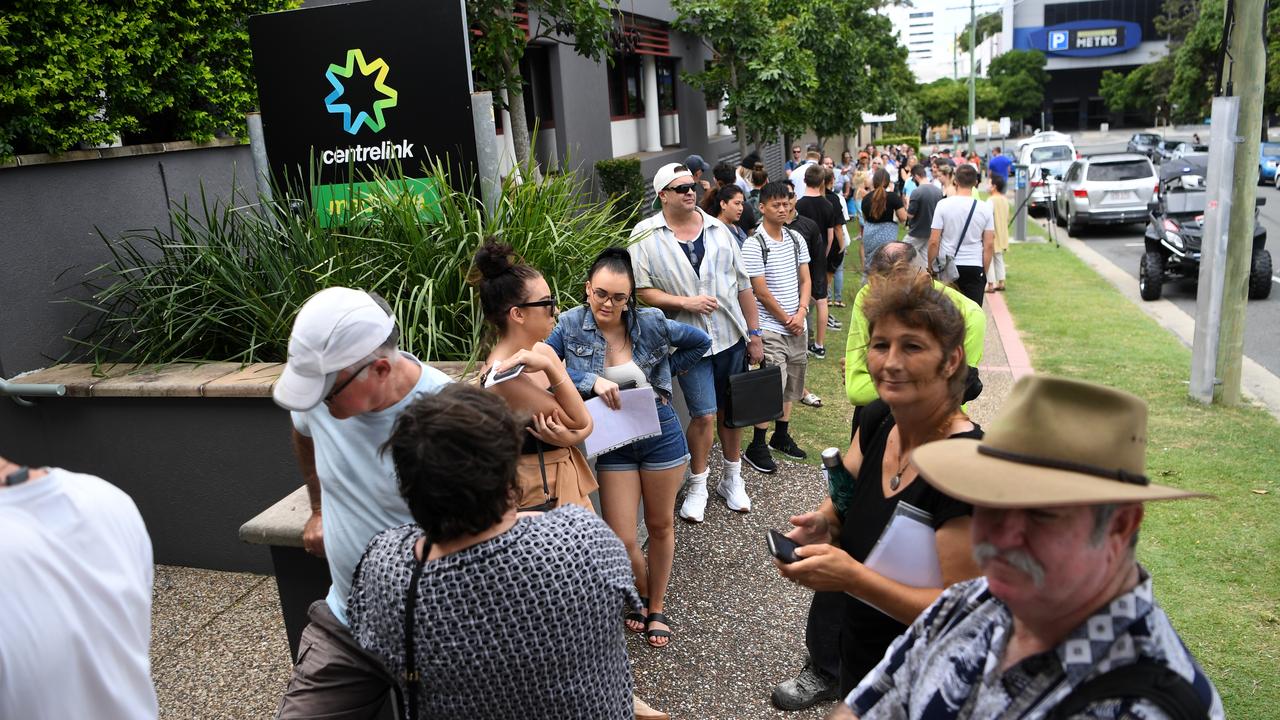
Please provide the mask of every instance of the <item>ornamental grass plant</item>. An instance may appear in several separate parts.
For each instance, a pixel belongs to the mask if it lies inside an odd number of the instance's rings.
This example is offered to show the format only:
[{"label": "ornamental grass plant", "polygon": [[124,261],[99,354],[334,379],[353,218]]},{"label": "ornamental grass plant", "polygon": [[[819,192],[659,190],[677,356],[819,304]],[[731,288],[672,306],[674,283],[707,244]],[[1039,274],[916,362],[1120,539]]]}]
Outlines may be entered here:
[{"label": "ornamental grass plant", "polygon": [[562,308],[578,304],[588,263],[605,246],[626,244],[630,228],[618,220],[613,201],[595,202],[575,174],[554,175],[540,183],[506,184],[492,217],[468,185],[454,183],[443,163],[424,168],[427,179],[440,189],[438,201],[426,207],[392,175],[376,174],[358,180],[375,183],[353,214],[328,227],[319,219],[308,193],[284,188],[272,193],[279,200],[251,202],[243,189],[233,189],[230,201],[212,201],[202,193],[198,204],[184,203],[171,208],[172,229],[137,230],[114,239],[102,236],[113,258],[89,273],[84,282],[91,297],[71,300],[90,309],[71,340],[94,362],[164,363],[186,361],[283,362],[296,309],[311,295],[325,287],[344,286],[377,291],[393,306],[402,335],[401,347],[426,360],[472,360],[482,349],[484,328],[477,294],[466,281],[474,253],[488,235],[505,242],[545,276]]}]

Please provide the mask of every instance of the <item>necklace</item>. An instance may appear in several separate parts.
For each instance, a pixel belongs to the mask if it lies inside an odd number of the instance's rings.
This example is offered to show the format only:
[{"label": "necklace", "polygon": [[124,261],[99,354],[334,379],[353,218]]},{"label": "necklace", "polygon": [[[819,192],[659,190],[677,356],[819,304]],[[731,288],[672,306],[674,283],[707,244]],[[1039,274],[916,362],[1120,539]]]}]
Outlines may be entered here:
[{"label": "necklace", "polygon": [[909,455],[907,461],[903,462],[896,473],[890,478],[889,486],[891,491],[897,491],[901,484],[901,477],[910,461]]},{"label": "necklace", "polygon": [[[903,475],[910,462],[910,458],[902,444],[902,439],[901,430],[895,426],[899,433],[898,437],[900,458],[905,458],[894,475],[890,478],[889,487],[891,491],[897,491],[901,485]],[[937,428],[934,433],[927,437],[924,444],[936,437],[940,437],[944,435],[947,427],[948,429],[958,413],[948,417],[941,427]]]}]

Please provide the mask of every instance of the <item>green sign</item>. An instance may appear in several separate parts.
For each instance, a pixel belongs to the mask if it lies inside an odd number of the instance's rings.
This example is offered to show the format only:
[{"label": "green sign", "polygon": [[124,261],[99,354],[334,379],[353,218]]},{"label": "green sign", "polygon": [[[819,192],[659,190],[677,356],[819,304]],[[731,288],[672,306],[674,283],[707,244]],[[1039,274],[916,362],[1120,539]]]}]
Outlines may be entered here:
[{"label": "green sign", "polygon": [[425,220],[434,220],[439,218],[438,202],[441,194],[435,181],[430,178],[400,178],[378,182],[356,182],[314,186],[312,190],[312,202],[319,221],[325,227],[343,224],[354,218],[372,204],[387,205],[410,203],[417,208],[420,217]]}]

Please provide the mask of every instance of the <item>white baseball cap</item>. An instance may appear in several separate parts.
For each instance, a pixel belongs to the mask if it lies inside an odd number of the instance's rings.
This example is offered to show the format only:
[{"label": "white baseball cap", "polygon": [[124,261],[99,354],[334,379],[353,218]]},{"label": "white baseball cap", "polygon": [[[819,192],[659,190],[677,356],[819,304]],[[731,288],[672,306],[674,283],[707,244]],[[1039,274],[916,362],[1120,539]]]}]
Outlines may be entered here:
[{"label": "white baseball cap", "polygon": [[305,412],[319,404],[332,387],[337,372],[361,360],[385,342],[393,330],[395,321],[367,292],[349,288],[335,287],[323,290],[310,297],[299,311],[291,333],[288,349],[288,360],[283,373],[273,388],[273,398],[278,405],[292,411]]},{"label": "white baseball cap", "polygon": [[671,163],[660,167],[653,179],[653,185],[655,193],[659,192],[667,188],[670,183],[679,177],[686,175],[692,177],[692,173],[689,171],[688,167],[680,163]]}]

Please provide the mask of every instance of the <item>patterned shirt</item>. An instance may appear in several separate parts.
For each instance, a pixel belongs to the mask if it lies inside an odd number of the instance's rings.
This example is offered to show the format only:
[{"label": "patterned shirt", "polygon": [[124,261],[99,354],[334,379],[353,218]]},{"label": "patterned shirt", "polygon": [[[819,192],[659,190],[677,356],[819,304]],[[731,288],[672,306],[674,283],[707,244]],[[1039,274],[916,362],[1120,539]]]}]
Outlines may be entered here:
[{"label": "patterned shirt", "polygon": [[[416,607],[415,652],[421,683],[418,694],[421,717],[440,719],[574,718],[584,720],[630,719],[633,715],[632,680],[620,615],[624,604],[640,608],[626,549],[605,523],[585,509],[570,505],[539,516],[521,517],[510,530],[491,539],[424,564]],[[375,535],[355,572],[347,611],[352,633],[361,646],[381,658],[404,691],[404,633],[406,592],[416,562],[412,548],[423,532],[417,525],[403,525]]]},{"label": "patterned shirt", "polygon": [[[890,647],[881,663],[848,695],[845,702],[861,720],[944,720],[967,718],[990,720],[1033,720],[1043,717],[1084,681],[1140,659],[1160,663],[1187,680],[1215,720],[1225,718],[1219,694],[1180,639],[1163,610],[1154,601],[1150,576],[1141,567],[1139,584],[1092,615],[1053,650],[1028,657],[1001,673],[999,666],[1013,626],[1011,610],[991,594],[983,576],[948,588]],[[1086,707],[1085,716],[1100,720],[1163,720],[1169,716],[1147,699],[1115,699],[1095,702]]]},{"label": "patterned shirt", "polygon": [[730,348],[747,335],[747,326],[738,297],[739,292],[751,289],[750,281],[743,267],[739,246],[732,234],[722,222],[698,209],[702,220],[706,255],[701,260],[700,271],[695,271],[661,211],[638,223],[630,236],[634,242],[629,248],[632,259],[637,289],[655,288],[672,295],[688,297],[707,295],[716,298],[718,308],[708,315],[683,311],[666,313],[669,318],[703,330],[711,337],[712,344],[708,354],[715,354]]}]

